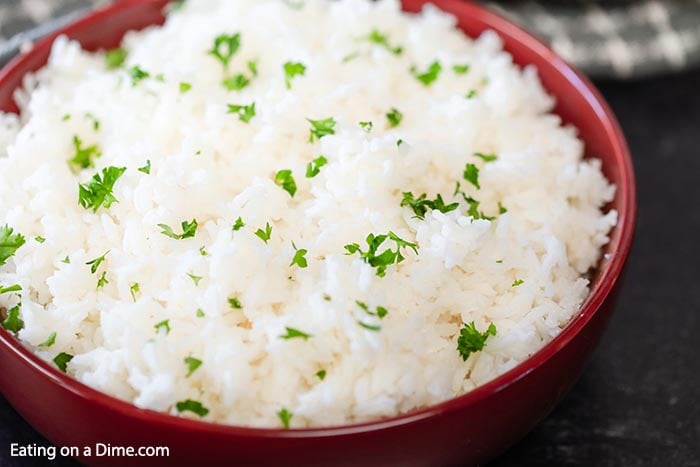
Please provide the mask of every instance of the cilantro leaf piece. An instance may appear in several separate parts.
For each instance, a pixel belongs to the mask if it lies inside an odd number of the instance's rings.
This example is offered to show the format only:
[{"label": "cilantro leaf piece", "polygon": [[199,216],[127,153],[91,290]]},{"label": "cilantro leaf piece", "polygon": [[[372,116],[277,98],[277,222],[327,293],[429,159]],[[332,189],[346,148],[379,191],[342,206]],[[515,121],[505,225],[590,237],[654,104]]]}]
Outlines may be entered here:
[{"label": "cilantro leaf piece", "polygon": [[411,208],[415,214],[416,218],[423,220],[428,210],[438,210],[443,213],[451,212],[459,207],[459,203],[457,202],[446,205],[441,195],[437,195],[435,200],[428,200],[426,194],[422,194],[417,198],[415,198],[412,192],[403,192],[403,198],[400,205],[402,207],[407,206]]},{"label": "cilantro leaf piece", "polygon": [[39,344],[39,347],[45,347],[47,348],[52,346],[55,342],[57,335],[57,334],[54,330],[43,343]]},{"label": "cilantro leaf piece", "polygon": [[181,222],[181,227],[183,232],[180,234],[175,234],[172,228],[165,224],[157,224],[162,230],[161,234],[173,239],[180,240],[195,237],[198,226],[197,220],[194,219],[190,222],[185,221]]},{"label": "cilantro leaf piece", "polygon": [[412,67],[411,71],[415,78],[421,82],[425,86],[430,86],[433,82],[437,80],[442,70],[442,66],[439,61],[434,61],[428,68],[425,72],[419,72],[416,67]]},{"label": "cilantro leaf piece", "polygon": [[67,365],[74,357],[73,355],[63,352],[62,352],[54,357],[53,361],[58,368],[64,373],[67,373]]},{"label": "cilantro leaf piece", "polygon": [[386,113],[386,117],[388,121],[391,128],[395,128],[396,127],[401,123],[403,119],[403,114],[398,110],[399,109],[393,108],[388,112]]},{"label": "cilantro leaf piece", "polygon": [[466,98],[468,99],[472,99],[476,97],[478,93],[477,92],[477,91],[472,89],[466,94]]},{"label": "cilantro leaf piece", "polygon": [[223,80],[222,84],[227,90],[232,91],[238,91],[243,89],[249,85],[251,81],[249,78],[242,74],[237,74]]},{"label": "cilantro leaf piece", "polygon": [[471,353],[481,351],[484,347],[487,338],[491,335],[495,336],[497,331],[495,326],[492,322],[485,332],[481,333],[476,329],[474,321],[468,324],[464,323],[457,341],[457,350],[465,362]]},{"label": "cilantro leaf piece", "polygon": [[211,55],[221,62],[225,69],[227,68],[232,58],[240,48],[241,40],[240,32],[231,35],[225,34],[221,34],[214,39],[214,43],[209,53]]},{"label": "cilantro leaf piece", "polygon": [[290,265],[291,266],[296,265],[301,268],[308,268],[308,263],[305,255],[309,252],[305,249],[298,249],[292,241],[292,244],[295,250],[295,254]]},{"label": "cilantro leaf piece", "polygon": [[233,309],[241,309],[243,308],[241,303],[239,299],[235,297],[233,297],[228,299],[229,306]]},{"label": "cilantro leaf piece", "polygon": [[481,159],[486,163],[496,161],[498,158],[498,156],[494,154],[489,154],[477,152],[472,155]]},{"label": "cilantro leaf piece", "polygon": [[138,301],[137,300],[136,295],[140,293],[140,287],[139,283],[133,283],[130,287],[130,293],[134,302]]},{"label": "cilantro leaf piece", "polygon": [[323,369],[315,373],[319,380],[323,381],[325,378],[327,374],[327,371]]},{"label": "cilantro leaf piece", "polygon": [[265,230],[259,229],[255,232],[256,237],[257,236],[267,244],[271,237],[272,229],[272,228],[269,223],[266,223]]},{"label": "cilantro leaf piece", "polygon": [[370,121],[361,121],[360,123],[359,121],[359,126],[366,132],[368,133],[372,131],[373,125],[374,124]]},{"label": "cilantro leaf piece", "polygon": [[525,281],[521,279],[517,279],[512,283],[512,287],[516,287],[522,285],[524,282]]},{"label": "cilantro leaf piece", "polygon": [[249,123],[252,118],[256,115],[256,106],[255,101],[249,105],[240,105],[228,104],[228,114],[238,114],[239,120],[245,123]]},{"label": "cilantro leaf piece", "polygon": [[290,427],[291,420],[293,416],[294,415],[285,408],[282,408],[277,414],[281,421],[283,426],[285,429],[289,429]]},{"label": "cilantro leaf piece", "polygon": [[196,317],[200,318],[205,317],[205,314],[203,310],[201,309],[197,309],[196,313]]},{"label": "cilantro leaf piece", "polygon": [[126,60],[128,56],[128,51],[122,48],[117,48],[109,50],[105,53],[105,61],[107,68],[111,70],[119,68],[123,65]]},{"label": "cilantro leaf piece", "polygon": [[2,323],[2,326],[9,331],[17,334],[24,327],[24,323],[20,316],[20,305],[16,305],[7,311],[7,315],[5,319]]},{"label": "cilantro leaf piece", "polygon": [[309,142],[313,142],[322,138],[326,136],[335,134],[335,130],[336,122],[332,116],[328,118],[319,120],[306,119],[311,125],[312,127],[310,131]]},{"label": "cilantro leaf piece", "polygon": [[478,189],[480,189],[479,178],[479,169],[473,164],[467,163],[464,170],[463,174],[463,178],[474,186]]},{"label": "cilantro leaf piece", "polygon": [[203,278],[202,276],[197,276],[193,274],[189,273],[187,273],[187,275],[194,283],[196,287],[198,286],[200,282]]},{"label": "cilantro leaf piece", "polygon": [[135,65],[129,69],[128,73],[132,81],[132,86],[136,86],[139,82],[150,77],[150,73],[144,70],[138,65]]},{"label": "cilantro leaf piece", "polygon": [[304,340],[307,340],[313,336],[294,328],[286,327],[286,334],[280,336],[281,339],[285,339],[287,340],[295,338],[300,338]]},{"label": "cilantro leaf piece", "polygon": [[146,174],[150,174],[151,172],[151,161],[149,160],[147,160],[146,165],[137,169],[138,171],[143,173]]},{"label": "cilantro leaf piece", "polygon": [[291,197],[295,197],[294,196],[297,190],[297,186],[291,170],[286,169],[278,171],[275,177],[275,184],[281,187],[288,192]]},{"label": "cilantro leaf piece", "polygon": [[19,233],[15,233],[13,228],[6,224],[6,225],[0,228],[0,266],[5,265],[7,260],[15,254],[17,250],[23,246],[26,242],[25,237]]},{"label": "cilantro leaf piece", "polygon": [[107,167],[102,170],[102,174],[96,173],[87,184],[79,184],[79,204],[87,210],[92,209],[95,214],[101,206],[108,210],[114,202],[118,202],[118,200],[113,194],[114,185],[127,169],[124,167]]},{"label": "cilantro leaf piece", "polygon": [[98,280],[97,286],[97,290],[101,289],[102,288],[109,283],[109,282],[106,277],[106,271],[103,271],[102,275],[101,276]]},{"label": "cilantro leaf piece", "polygon": [[457,64],[458,65],[453,65],[453,71],[457,74],[464,74],[468,73],[470,69],[470,65],[466,64],[461,65]]},{"label": "cilantro leaf piece", "polygon": [[322,155],[312,161],[308,163],[306,170],[306,178],[312,178],[319,174],[321,167],[325,166],[329,161]]},{"label": "cilantro leaf piece", "polygon": [[[418,255],[418,246],[399,237],[395,233],[390,231],[388,234],[376,235],[371,233],[367,236],[366,241],[368,247],[367,251],[363,251],[358,243],[345,245],[346,254],[351,255],[359,252],[361,258],[372,267],[376,268],[376,275],[383,278],[386,274],[387,265],[398,264],[406,259],[401,252],[408,247]],[[396,251],[389,248],[378,254],[379,247],[387,240],[393,241],[396,246]]]},{"label": "cilantro leaf piece", "polygon": [[188,370],[186,377],[188,377],[192,375],[201,365],[202,365],[203,361],[193,357],[187,357],[183,360],[187,366]]},{"label": "cilantro leaf piece", "polygon": [[241,229],[246,225],[241,217],[239,216],[236,220],[232,228],[233,231],[237,231]]},{"label": "cilantro leaf piece", "polygon": [[15,285],[7,286],[0,286],[0,295],[2,294],[14,292],[18,292],[22,291],[22,287],[18,284],[13,284]]},{"label": "cilantro leaf piece", "polygon": [[399,46],[392,46],[389,41],[388,36],[374,28],[366,38],[370,42],[381,46],[391,53],[395,55],[401,55],[403,51],[403,47]]},{"label": "cilantro leaf piece", "polygon": [[96,273],[101,263],[105,261],[106,257],[110,252],[112,250],[109,250],[106,252],[101,256],[84,264],[89,265],[91,266],[91,273],[94,274]]},{"label": "cilantro leaf piece", "polygon": [[161,328],[162,329],[164,330],[166,335],[170,333],[171,329],[170,326],[169,319],[166,319],[154,325],[154,327],[156,330],[156,332],[159,332]]},{"label": "cilantro leaf piece", "polygon": [[303,76],[306,70],[306,66],[302,63],[298,62],[294,62],[288,61],[283,66],[285,74],[285,81],[287,89],[291,89],[291,83],[292,79],[296,76]]},{"label": "cilantro leaf piece", "polygon": [[73,143],[75,154],[73,158],[69,160],[69,164],[74,171],[94,167],[94,159],[101,156],[101,152],[96,144],[87,147],[83,147],[83,141],[75,134],[73,138]]},{"label": "cilantro leaf piece", "polygon": [[45,243],[46,239],[45,238],[40,236],[36,236],[34,240],[38,243],[42,244]]},{"label": "cilantro leaf piece", "polygon": [[176,403],[176,408],[178,412],[184,412],[188,411],[193,413],[201,417],[205,417],[209,413],[209,409],[203,406],[201,402],[190,399],[185,400]]},{"label": "cilantro leaf piece", "polygon": [[371,331],[376,332],[381,330],[381,326],[376,325],[372,325],[365,323],[361,321],[358,321],[358,324],[365,329]]},{"label": "cilantro leaf piece", "polygon": [[183,94],[189,92],[192,88],[192,84],[188,82],[180,82],[179,85],[179,92]]}]

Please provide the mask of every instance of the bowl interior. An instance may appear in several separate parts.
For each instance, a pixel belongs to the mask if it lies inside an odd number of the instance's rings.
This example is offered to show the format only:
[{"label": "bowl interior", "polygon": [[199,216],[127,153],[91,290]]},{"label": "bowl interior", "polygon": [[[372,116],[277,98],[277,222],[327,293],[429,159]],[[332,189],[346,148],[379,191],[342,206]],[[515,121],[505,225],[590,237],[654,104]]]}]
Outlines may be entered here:
[{"label": "bowl interior", "polygon": [[[195,420],[183,419],[141,409],[98,392],[61,373],[26,349],[7,331],[0,329],[0,350],[12,352],[20,356],[31,366],[64,388],[96,402],[145,420],[168,424],[178,424],[188,429],[275,436],[318,436],[374,430],[407,423],[444,412],[458,406],[473,404],[520,378],[549,359],[559,349],[566,345],[586,324],[611,291],[621,272],[631,244],[636,214],[636,194],[632,164],[624,137],[614,116],[600,95],[590,83],[548,48],[532,36],[503,18],[473,3],[459,0],[403,0],[404,10],[417,12],[427,3],[433,3],[445,11],[455,14],[460,28],[469,36],[475,37],[487,29],[494,29],[504,41],[505,48],[519,65],[535,64],[545,89],[557,99],[556,111],[564,123],[577,127],[586,147],[586,156],[602,159],[604,175],[617,186],[616,196],[608,207],[619,211],[619,222],[611,234],[611,240],[604,250],[607,254],[593,274],[591,292],[580,312],[556,338],[527,360],[494,380],[464,395],[435,406],[385,420],[334,428],[292,430],[258,429],[222,426]],[[126,32],[160,24],[164,21],[163,10],[170,0],[123,0],[113,5],[99,10],[41,41],[30,51],[15,58],[0,71],[0,111],[18,112],[13,95],[27,73],[38,70],[47,62],[53,40],[61,33],[78,41],[88,50],[108,49],[117,46]]]}]

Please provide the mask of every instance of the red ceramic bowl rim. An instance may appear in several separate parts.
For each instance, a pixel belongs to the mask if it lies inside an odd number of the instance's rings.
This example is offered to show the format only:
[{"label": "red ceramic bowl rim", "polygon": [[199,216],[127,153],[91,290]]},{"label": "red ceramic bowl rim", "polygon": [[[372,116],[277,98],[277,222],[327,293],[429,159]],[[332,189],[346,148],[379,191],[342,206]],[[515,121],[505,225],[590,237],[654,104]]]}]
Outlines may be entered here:
[{"label": "red ceramic bowl rim", "polygon": [[[526,360],[505,373],[465,394],[435,405],[402,415],[370,422],[321,428],[283,429],[254,428],[226,425],[184,418],[140,408],[96,390],[60,372],[38,357],[5,330],[0,328],[0,345],[57,385],[83,399],[147,423],[173,426],[180,429],[214,433],[233,436],[274,438],[279,437],[310,438],[352,434],[397,427],[469,406],[511,385],[543,364],[575,337],[598,310],[609,294],[620,276],[631,246],[636,218],[637,203],[633,167],[627,144],[616,118],[596,88],[584,77],[539,40],[504,18],[476,4],[464,2],[463,7],[469,10],[472,17],[479,15],[493,29],[508,35],[554,65],[586,99],[594,109],[614,147],[614,160],[620,171],[620,181],[618,185],[619,207],[618,232],[612,243],[612,257],[603,268],[599,279],[577,315],[554,339]],[[34,52],[49,49],[57,35],[71,33],[144,0],[124,0],[96,10],[37,43],[29,53],[17,56],[0,71],[0,84]]]}]

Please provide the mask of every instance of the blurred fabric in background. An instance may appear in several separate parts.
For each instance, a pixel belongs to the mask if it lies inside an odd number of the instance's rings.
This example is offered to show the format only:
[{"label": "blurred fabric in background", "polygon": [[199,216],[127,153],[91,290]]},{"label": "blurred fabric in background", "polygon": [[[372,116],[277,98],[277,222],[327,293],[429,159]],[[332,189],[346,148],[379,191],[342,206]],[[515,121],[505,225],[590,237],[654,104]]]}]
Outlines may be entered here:
[{"label": "blurred fabric in background", "polygon": [[[700,65],[700,0],[489,0],[484,2],[550,43],[558,53],[594,78],[608,78],[629,79],[676,72]],[[109,0],[0,0],[0,64],[14,54],[21,42],[34,39],[73,19],[87,9],[107,3]]]}]

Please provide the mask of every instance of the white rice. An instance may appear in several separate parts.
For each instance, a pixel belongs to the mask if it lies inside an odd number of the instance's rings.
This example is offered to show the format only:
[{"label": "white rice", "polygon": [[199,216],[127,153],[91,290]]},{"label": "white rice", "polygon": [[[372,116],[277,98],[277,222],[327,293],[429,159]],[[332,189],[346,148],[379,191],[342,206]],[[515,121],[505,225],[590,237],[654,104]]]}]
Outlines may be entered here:
[{"label": "white rice", "polygon": [[[175,408],[178,401],[197,400],[209,410],[205,420],[238,425],[279,427],[282,408],[293,414],[291,427],[338,425],[387,417],[438,403],[469,391],[522,362],[558,334],[574,316],[588,292],[587,272],[595,265],[618,214],[600,210],[615,194],[596,160],[582,160],[583,142],[551,112],[555,100],[542,89],[535,68],[518,69],[492,31],[473,41],[456,29],[456,19],[429,6],[418,16],[400,12],[399,1],[314,0],[297,10],[291,2],[250,0],[191,0],[162,26],[128,34],[123,44],[130,52],[123,69],[107,70],[103,53],[89,53],[65,38],[56,39],[48,66],[26,81],[27,90],[19,95],[22,115],[0,117],[0,211],[2,220],[28,239],[0,271],[0,285],[21,284],[21,341],[50,363],[61,351],[74,356],[66,370],[81,382],[143,408],[199,418]],[[418,254],[405,249],[405,261],[389,266],[383,278],[357,255],[346,255],[345,244],[357,243],[366,250],[365,236],[391,232],[418,245]],[[250,73],[245,63],[257,59],[259,73],[243,91],[229,91],[221,85],[225,68],[208,52],[218,34],[240,32],[242,46],[229,65],[229,73]],[[78,186],[109,165],[128,168],[113,189],[118,202],[95,213],[78,205]],[[428,211],[423,221],[400,202],[405,191],[461,202],[457,211]],[[480,332],[493,323],[498,332],[464,362],[456,347],[460,326],[473,321]],[[66,162],[74,156],[73,135],[103,150],[94,167],[73,174]],[[310,144],[308,119],[336,118],[336,132]],[[200,223],[195,237],[178,241],[161,234],[158,224],[167,224],[180,234],[180,222],[195,219]],[[410,73],[412,65],[422,72],[437,59],[443,68],[433,85],[425,86]],[[453,194],[457,180],[491,220],[471,218],[466,201]],[[292,169],[298,188],[294,198],[273,182],[280,169]],[[256,104],[256,116],[247,124],[227,111],[227,104]],[[386,34],[391,45],[403,46],[402,55],[364,39],[374,28]],[[307,71],[285,87],[284,62],[303,62]],[[306,165],[321,154],[329,161],[315,178],[305,178]],[[467,162],[480,168],[480,190],[461,177]],[[126,70],[137,64],[152,75],[133,86]],[[295,253],[292,243],[307,250],[308,267],[289,266]],[[405,116],[399,126],[390,129],[385,114],[394,107]],[[355,302],[389,310],[383,319],[366,314]],[[18,294],[0,294],[0,307],[6,310],[20,302]],[[311,338],[282,339],[286,326],[311,334]],[[267,245],[254,233],[268,222],[273,230]],[[85,263],[108,252],[95,275]],[[204,362],[188,378],[186,356]],[[496,153],[498,160],[484,163],[475,153]],[[468,73],[456,74],[452,65],[470,64]],[[153,165],[150,175],[138,171],[149,159]],[[235,232],[231,228],[240,216],[247,226]],[[371,133],[361,129],[359,121],[373,121]],[[141,290],[133,301],[129,287],[136,282]],[[238,298],[243,309],[232,309],[227,299]],[[39,347],[55,331],[55,345]],[[192,83],[190,92],[180,93],[180,82]],[[154,326],[169,319],[170,333]],[[96,289],[102,271],[109,284]],[[203,277],[197,287],[188,274]],[[381,329],[367,330],[358,321]],[[499,201],[508,211],[499,215]]]}]

